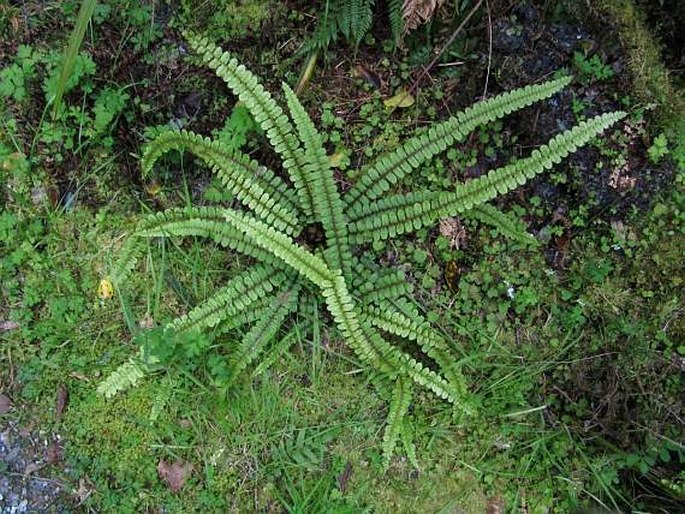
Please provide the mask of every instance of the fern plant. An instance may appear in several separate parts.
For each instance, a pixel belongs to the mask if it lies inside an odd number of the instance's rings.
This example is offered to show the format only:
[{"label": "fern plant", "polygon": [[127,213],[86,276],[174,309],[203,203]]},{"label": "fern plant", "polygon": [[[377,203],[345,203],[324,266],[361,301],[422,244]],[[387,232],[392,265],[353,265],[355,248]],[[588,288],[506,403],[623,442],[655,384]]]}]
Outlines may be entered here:
[{"label": "fern plant", "polygon": [[[304,45],[303,50],[307,52],[315,52],[324,50],[341,36],[349,43],[357,47],[371,28],[373,20],[373,10],[377,0],[325,0],[317,16],[317,24],[312,36]],[[400,41],[404,28],[402,0],[390,0],[386,3],[387,17],[393,39],[396,43]]]},{"label": "fern plant", "polygon": [[[229,367],[234,378],[256,362],[260,371],[288,346],[288,319],[312,294],[321,298],[343,340],[366,367],[379,394],[390,402],[383,445],[386,466],[399,440],[413,462],[416,458],[406,415],[416,389],[424,388],[454,406],[455,412],[468,414],[472,409],[467,387],[456,356],[456,343],[434,332],[412,301],[410,285],[399,270],[370,269],[361,264],[356,245],[372,241],[381,241],[434,224],[441,218],[464,213],[501,227],[504,234],[520,235],[512,224],[487,202],[514,189],[549,168],[624,116],[621,111],[600,115],[559,134],[524,158],[456,186],[453,191],[418,191],[394,195],[393,186],[479,126],[552,96],[571,81],[563,77],[503,94],[480,103],[412,137],[397,149],[365,166],[353,187],[344,195],[338,190],[319,132],[295,94],[283,84],[287,112],[268,93],[253,74],[229,54],[202,37],[185,34],[190,46],[243,102],[282,159],[282,173],[271,170],[221,143],[184,130],[161,134],[147,146],[142,159],[143,174],[148,174],[162,154],[174,150],[189,151],[208,165],[242,204],[242,209],[218,206],[177,208],[146,216],[133,230],[108,278],[116,288],[122,288],[143,250],[146,238],[201,236],[254,259],[255,266],[231,279],[212,296],[167,326],[176,333],[213,329],[219,333],[246,326],[242,340],[230,350]],[[140,379],[150,362],[135,359],[127,362],[98,388],[107,397]],[[326,235],[323,248],[310,248],[302,242],[302,234],[311,223],[320,223]]]}]

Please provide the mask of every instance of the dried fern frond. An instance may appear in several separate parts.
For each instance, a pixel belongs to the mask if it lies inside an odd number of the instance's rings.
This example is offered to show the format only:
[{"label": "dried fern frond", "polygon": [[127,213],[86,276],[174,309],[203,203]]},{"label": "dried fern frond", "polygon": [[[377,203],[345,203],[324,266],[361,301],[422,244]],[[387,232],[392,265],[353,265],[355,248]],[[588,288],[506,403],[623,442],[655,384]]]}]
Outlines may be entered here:
[{"label": "dried fern frond", "polygon": [[402,15],[404,26],[404,30],[405,34],[430,20],[436,12],[438,8],[444,4],[445,0],[405,0],[402,7]]}]

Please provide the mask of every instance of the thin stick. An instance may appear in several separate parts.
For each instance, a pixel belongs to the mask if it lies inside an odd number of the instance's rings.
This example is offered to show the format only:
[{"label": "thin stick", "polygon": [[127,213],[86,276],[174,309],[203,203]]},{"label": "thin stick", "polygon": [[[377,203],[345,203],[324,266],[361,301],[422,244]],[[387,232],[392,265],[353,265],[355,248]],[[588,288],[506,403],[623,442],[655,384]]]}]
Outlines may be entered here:
[{"label": "thin stick", "polygon": [[[420,75],[405,92],[399,100],[398,105],[409,95],[418,88],[420,82],[433,67],[447,49],[453,43],[457,36],[463,29],[482,4],[483,0],[479,0],[452,34],[445,44],[442,47],[428,65],[424,67]],[[394,112],[397,107],[396,106],[391,109],[390,113]]]},{"label": "thin stick", "polygon": [[486,99],[489,82],[489,78],[491,70],[492,56],[493,34],[492,29],[491,12],[489,4],[489,0],[485,0],[488,20],[488,36],[489,40],[488,49],[488,61],[485,81],[483,93],[482,100]]},{"label": "thin stick", "polygon": [[484,0],[479,0],[475,6],[471,10],[447,41],[428,65],[424,68],[422,72],[409,89],[410,92],[415,89],[419,83],[430,70],[435,65],[442,55],[447,49],[453,43],[457,36],[480,7],[483,1]]}]

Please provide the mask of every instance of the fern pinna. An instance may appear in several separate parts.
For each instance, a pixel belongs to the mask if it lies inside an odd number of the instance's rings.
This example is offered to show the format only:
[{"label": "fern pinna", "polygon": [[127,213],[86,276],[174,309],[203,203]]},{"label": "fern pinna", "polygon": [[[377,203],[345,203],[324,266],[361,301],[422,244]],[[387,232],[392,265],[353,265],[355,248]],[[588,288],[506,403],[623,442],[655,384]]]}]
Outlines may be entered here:
[{"label": "fern pinna", "polygon": [[[355,244],[383,240],[437,223],[441,218],[462,214],[501,227],[502,234],[531,239],[487,202],[521,185],[553,165],[624,116],[622,111],[600,115],[556,136],[524,158],[456,186],[453,191],[418,191],[405,194],[391,194],[392,187],[479,126],[552,96],[571,81],[566,77],[505,93],[479,103],[409,139],[397,149],[364,167],[355,185],[343,196],[337,188],[319,132],[294,93],[284,84],[287,114],[245,66],[204,38],[186,34],[190,47],[224,80],[250,112],[282,159],[282,174],[266,168],[240,152],[229,149],[220,143],[187,131],[170,131],[159,136],[148,145],[142,159],[143,172],[148,174],[160,156],[172,150],[188,150],[211,167],[226,188],[242,203],[242,208],[210,207],[177,208],[147,216],[137,224],[109,278],[120,289],[142,252],[145,238],[176,236],[203,236],[258,262],[248,271],[232,278],[210,298],[167,325],[175,333],[212,329],[221,332],[248,326],[240,342],[231,351],[228,366],[234,379],[254,362],[260,372],[288,347],[287,321],[310,294],[320,296],[344,341],[368,369],[373,383],[390,404],[383,446],[386,465],[399,440],[412,460],[416,461],[407,414],[415,388],[425,388],[466,414],[472,411],[468,390],[457,359],[455,343],[434,332],[411,300],[411,287],[399,270],[366,269],[355,255]],[[101,393],[110,396],[141,378],[150,360],[132,359],[98,387]],[[327,240],[324,250],[312,250],[297,242],[306,226],[314,222],[322,224]]]}]

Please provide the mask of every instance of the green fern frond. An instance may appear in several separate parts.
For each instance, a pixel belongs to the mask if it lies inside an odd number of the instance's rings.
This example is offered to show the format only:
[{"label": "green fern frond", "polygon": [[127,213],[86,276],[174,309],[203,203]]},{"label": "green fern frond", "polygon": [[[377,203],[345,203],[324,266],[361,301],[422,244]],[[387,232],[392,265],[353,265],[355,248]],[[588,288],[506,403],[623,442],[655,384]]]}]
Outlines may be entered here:
[{"label": "green fern frond", "polygon": [[174,208],[161,212],[152,214],[140,221],[133,235],[138,238],[169,237],[173,236],[182,237],[196,236],[210,239],[221,245],[253,258],[264,263],[279,267],[279,261],[269,252],[256,245],[241,232],[225,222],[225,215],[226,209],[217,207],[186,207],[182,208]]},{"label": "green fern frond", "polygon": [[327,262],[331,268],[341,270],[346,277],[351,277],[352,255],[348,244],[346,219],[343,213],[343,204],[334,180],[320,134],[316,128],[297,97],[287,85],[283,84],[285,95],[290,112],[298,132],[300,140],[304,145],[307,162],[306,175],[308,182],[312,184],[314,195],[314,205],[316,217],[323,225],[327,240],[327,247],[324,253]]},{"label": "green fern frond", "polygon": [[202,59],[220,77],[245,105],[255,120],[266,133],[268,139],[276,152],[283,157],[283,166],[295,186],[302,210],[309,216],[313,213],[313,195],[312,186],[306,179],[305,161],[291,123],[281,108],[264,88],[253,74],[233,56],[203,37],[197,37],[189,33],[184,34],[190,46]]},{"label": "green fern frond", "polygon": [[519,226],[521,222],[514,222],[509,216],[488,203],[475,206],[470,210],[463,212],[467,218],[471,218],[494,227],[499,233],[508,238],[524,244],[529,244],[537,246],[540,244],[534,237]]},{"label": "green fern frond", "polygon": [[223,320],[214,330],[214,335],[223,334],[245,325],[248,325],[261,319],[267,314],[270,304],[276,298],[276,293],[272,293],[256,300],[250,304],[249,308],[245,309],[240,312],[235,314],[228,319]]},{"label": "green fern frond", "polygon": [[241,372],[263,352],[266,346],[273,338],[281,327],[286,318],[296,307],[299,293],[300,286],[294,279],[279,291],[270,303],[263,316],[258,322],[243,338],[238,347],[233,353],[230,360],[230,366],[231,380],[235,380]]},{"label": "green fern frond", "polygon": [[348,5],[350,6],[349,25],[347,37],[351,40],[358,46],[371,27],[373,14],[372,9],[375,0],[348,0]]},{"label": "green fern frond", "polygon": [[291,238],[275,230],[269,226],[252,217],[237,211],[225,210],[225,220],[238,230],[242,232],[257,245],[269,252],[322,289],[330,289],[333,280],[341,271],[334,272],[330,270],[323,259],[308,252],[303,248],[295,243]]},{"label": "green fern frond", "polygon": [[402,40],[404,29],[404,23],[402,11],[403,0],[388,0],[387,3],[388,17],[393,40],[396,46],[400,45]]},{"label": "green fern frond", "polygon": [[353,290],[355,290],[360,298],[360,301],[367,305],[372,304],[377,304],[384,300],[391,300],[410,295],[412,291],[411,285],[407,280],[403,271],[399,269],[384,269],[372,272],[366,269],[360,267],[354,271],[358,277],[353,283]]},{"label": "green fern frond", "polygon": [[624,112],[614,112],[601,115],[581,123],[569,130],[557,135],[546,144],[533,151],[531,156],[516,161],[506,166],[490,171],[487,175],[469,181],[457,187],[455,192],[432,192],[412,193],[381,198],[372,203],[358,207],[349,211],[349,238],[354,243],[384,239],[416,230],[433,223],[438,219],[462,213],[508,192],[523,184],[540,173],[551,168],[579,147],[584,145],[601,132],[625,116]]},{"label": "green fern frond", "polygon": [[331,270],[321,258],[308,252],[293,242],[290,238],[255,219],[237,212],[227,212],[226,220],[237,229],[242,231],[258,245],[271,252],[277,257],[320,288],[327,305],[337,324],[345,336],[346,340],[362,359],[380,367],[382,371],[393,373],[393,369],[379,357],[373,345],[367,340],[356,315],[354,303],[349,293],[339,270]]},{"label": "green fern frond", "polygon": [[570,77],[564,77],[541,84],[528,86],[504,93],[484,101],[477,103],[444,122],[433,125],[429,130],[411,138],[391,153],[383,155],[360,171],[360,178],[345,196],[344,200],[351,211],[358,210],[372,200],[376,199],[414,170],[455,143],[461,141],[476,128],[551,96],[567,85],[571,81]]},{"label": "green fern frond", "polygon": [[422,317],[418,311],[405,300],[400,299],[393,302],[383,301],[376,307],[369,307],[363,310],[369,323],[382,330],[417,343],[423,352],[437,363],[440,369],[452,387],[453,395],[457,401],[453,402],[463,412],[470,414],[471,410],[465,401],[467,394],[466,383],[452,351],[445,340],[436,333]]},{"label": "green fern frond", "polygon": [[271,252],[320,288],[328,309],[349,345],[362,360],[370,364],[376,369],[393,377],[400,373],[404,374],[419,384],[431,390],[440,397],[456,404],[459,400],[459,393],[452,386],[436,373],[385,341],[371,327],[362,325],[353,300],[339,270],[330,270],[324,261],[295,244],[291,239],[268,226],[248,216],[228,211],[226,220],[253,239],[255,243]]},{"label": "green fern frond", "polygon": [[145,241],[129,235],[118,255],[118,259],[112,268],[108,272],[107,277],[111,282],[118,290],[125,282],[136,265],[141,256],[146,245]]},{"label": "green fern frond", "polygon": [[412,428],[406,417],[402,421],[402,425],[400,429],[400,437],[406,454],[409,461],[416,469],[420,468],[416,452],[416,447],[413,441],[413,434]]},{"label": "green fern frond", "polygon": [[[430,390],[439,397],[459,407],[462,403],[462,395],[460,389],[447,381],[441,376],[412,357],[389,343],[378,334],[367,322],[359,320],[360,316],[355,313],[354,317],[357,324],[360,328],[366,341],[370,343],[375,361],[369,361],[375,368],[384,372],[389,378],[393,379],[399,376],[406,376],[418,384]],[[330,305],[328,309],[332,311]]]},{"label": "green fern frond", "polygon": [[157,360],[153,357],[148,357],[148,365],[137,359],[132,358],[127,362],[120,366],[98,385],[97,389],[97,393],[107,398],[111,398],[120,392],[136,385],[140,380],[146,376],[149,370],[149,365],[157,364]]},{"label": "green fern frond", "polygon": [[412,397],[412,393],[411,384],[402,378],[398,378],[395,382],[392,393],[388,415],[386,421],[386,426],[384,434],[382,447],[383,453],[383,466],[386,470],[389,466],[393,453],[401,432],[402,423],[411,403]]},{"label": "green fern frond", "polygon": [[150,173],[155,162],[164,154],[173,150],[188,150],[207,164],[220,179],[224,187],[267,222],[288,233],[293,234],[298,230],[297,206],[285,183],[270,170],[240,152],[229,149],[222,143],[185,130],[163,132],[146,146],[141,162],[144,177]]},{"label": "green fern frond", "polygon": [[255,265],[249,271],[231,279],[210,298],[194,308],[186,314],[169,323],[169,327],[177,332],[181,332],[193,330],[201,330],[215,326],[224,320],[245,310],[264,295],[272,291],[287,279],[287,275],[282,272],[275,272],[270,266],[262,265]]},{"label": "green fern frond", "polygon": [[308,52],[324,50],[342,34],[347,40],[356,46],[360,44],[366,34],[371,27],[373,15],[373,6],[376,0],[326,0],[323,12],[318,15],[316,28],[312,37],[305,45],[304,49]]},{"label": "green fern frond", "polygon": [[272,345],[268,353],[264,356],[256,367],[253,374],[254,376],[258,376],[264,373],[272,367],[290,348],[296,339],[296,332],[292,330]]}]

